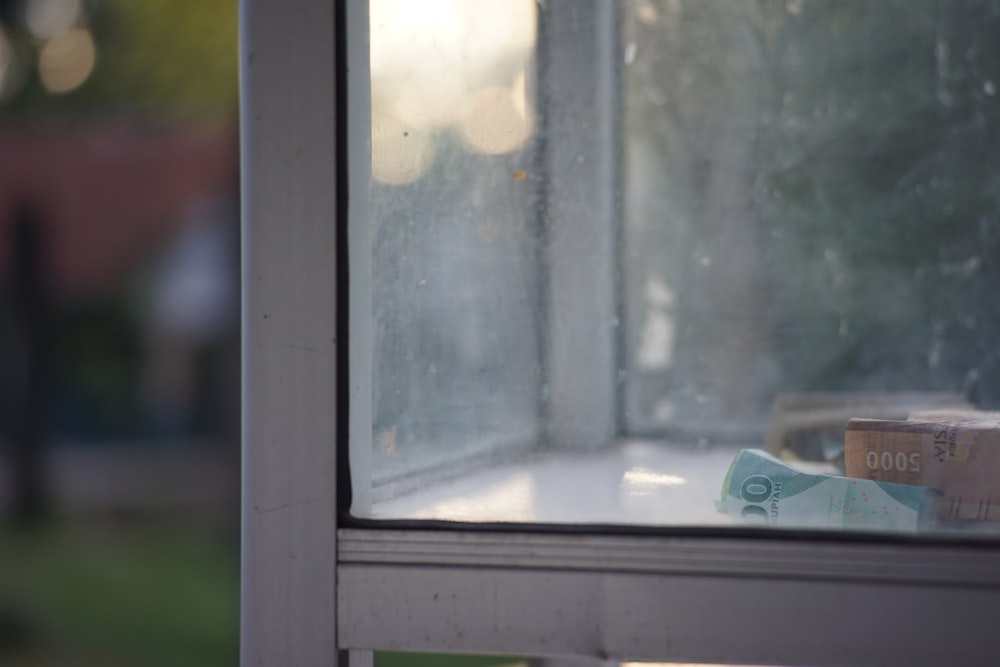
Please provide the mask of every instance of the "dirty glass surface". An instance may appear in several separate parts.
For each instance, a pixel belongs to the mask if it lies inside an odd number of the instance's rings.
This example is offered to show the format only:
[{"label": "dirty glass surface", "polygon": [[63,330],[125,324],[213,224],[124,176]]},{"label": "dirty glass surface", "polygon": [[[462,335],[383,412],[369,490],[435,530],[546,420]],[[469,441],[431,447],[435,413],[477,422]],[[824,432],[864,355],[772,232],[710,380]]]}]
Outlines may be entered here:
[{"label": "dirty glass surface", "polygon": [[[375,517],[611,523],[765,525],[826,529],[993,533],[1000,497],[991,480],[1000,401],[1000,309],[994,296],[1000,283],[1000,6],[987,0],[779,1],[634,0],[617,3],[606,25],[613,47],[613,113],[602,120],[617,138],[612,156],[582,151],[580,160],[606,160],[617,207],[614,217],[573,220],[585,235],[592,224],[611,226],[618,322],[605,343],[614,350],[615,433],[598,452],[547,441],[548,355],[553,346],[572,344],[548,318],[546,288],[565,260],[547,252],[554,221],[545,192],[559,175],[545,172],[545,157],[573,117],[546,93],[555,76],[545,55],[562,40],[583,39],[574,25],[555,22],[559,3],[433,3],[435,30],[415,20],[395,25],[401,8],[385,0],[371,3],[372,115],[371,235],[374,344],[372,474],[375,486],[424,470],[453,471],[413,493],[388,497],[369,512]],[[494,459],[475,475],[459,465],[476,454],[523,452],[522,460]],[[569,290],[565,297],[584,309],[593,301],[595,328],[605,321],[592,294]]]},{"label": "dirty glass surface", "polygon": [[791,0],[787,2],[637,2],[626,5],[624,91],[625,228],[629,350],[628,422],[631,431],[645,431],[674,426],[701,432],[712,422],[763,428],[772,399],[779,393],[810,391],[903,392],[918,390],[960,393],[980,406],[1000,403],[997,336],[1000,315],[990,296],[998,285],[1000,82],[1000,45],[992,36],[1000,23],[1000,10],[995,3],[922,0],[832,3]]},{"label": "dirty glass surface", "polygon": [[533,81],[536,10],[533,2],[434,2],[418,6],[413,3],[376,0],[370,4],[371,35],[372,151],[370,218],[374,353],[372,458],[376,483],[506,448],[522,448],[537,440],[541,382],[537,324],[540,272],[535,256],[540,232],[536,203],[540,179],[536,169],[537,143]]}]

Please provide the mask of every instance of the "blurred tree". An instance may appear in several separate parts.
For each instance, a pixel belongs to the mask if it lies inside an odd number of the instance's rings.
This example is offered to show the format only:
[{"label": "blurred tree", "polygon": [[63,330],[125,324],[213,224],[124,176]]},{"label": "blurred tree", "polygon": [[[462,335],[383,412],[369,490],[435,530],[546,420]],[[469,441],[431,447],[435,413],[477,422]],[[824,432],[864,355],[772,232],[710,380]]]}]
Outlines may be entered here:
[{"label": "blurred tree", "polygon": [[[233,121],[236,109],[238,28],[235,0],[78,0],[2,0],[0,7],[0,27],[14,55],[11,70],[21,69],[22,76],[12,76],[7,85],[13,88],[0,94],[0,119],[14,120],[46,116],[69,117],[108,112],[149,118],[226,124]],[[45,47],[71,29],[91,34],[95,52],[93,69],[78,86],[56,95],[47,89],[40,74]],[[65,24],[65,29],[50,36],[31,32],[31,11],[53,4],[81,9]]]},{"label": "blurred tree", "polygon": [[51,331],[49,313],[49,290],[47,284],[47,232],[43,215],[30,203],[19,201],[14,210],[11,226],[12,242],[13,323],[8,360],[12,366],[10,394],[13,398],[12,427],[6,435],[11,446],[13,478],[13,518],[23,525],[32,525],[46,517],[50,502],[44,471],[46,443],[45,430],[45,415]]},{"label": "blurred tree", "polygon": [[[170,235],[192,222],[188,208],[213,187],[227,190],[218,194],[235,207],[238,184],[235,133],[238,84],[237,0],[0,0],[0,126],[5,126],[4,144],[12,155],[24,156],[29,168],[0,188],[0,208],[22,191],[54,203],[60,217],[52,238],[65,244],[65,229],[84,227],[97,219],[118,221],[106,226],[106,234],[126,236],[140,227],[149,230],[120,254],[133,254],[116,269],[122,274],[83,294],[67,296],[57,284],[53,306],[52,403],[47,414],[47,428],[83,439],[148,438],[149,420],[140,387],[147,346],[141,279]],[[225,183],[207,181],[182,191],[159,179],[145,187],[152,177],[138,174],[125,185],[110,165],[135,163],[162,177],[184,170],[187,179],[217,179],[208,172],[199,177],[182,156],[188,143],[229,145],[233,157]],[[91,189],[81,192],[92,212],[90,219],[73,202],[73,184],[85,180]],[[0,425],[9,422],[13,397],[0,390]],[[224,224],[238,234],[238,213],[228,213]],[[49,165],[98,165],[74,170],[45,169]],[[235,371],[227,373],[224,390],[238,396],[232,384]],[[238,322],[228,342],[238,349]],[[128,207],[130,197],[152,203]],[[0,285],[0,300],[9,299],[6,285]],[[93,159],[94,154],[112,156],[108,161]],[[79,256],[86,258],[89,249],[79,247]],[[238,258],[229,262],[235,272]]]},{"label": "blurred tree", "polygon": [[994,406],[1000,401],[996,337],[1000,329],[1000,311],[991,296],[1000,278],[1000,169],[997,165],[1000,136],[1000,40],[1000,4],[992,0],[900,0],[883,2],[802,3],[797,15],[784,12],[771,42],[769,99],[764,110],[757,200],[759,243],[770,269],[768,293],[772,304],[772,348],[780,363],[786,388],[830,388],[980,390],[979,399]]},{"label": "blurred tree", "polygon": [[630,260],[633,327],[640,329],[650,306],[640,284],[654,277],[670,288],[675,326],[672,355],[665,369],[644,373],[632,410],[646,413],[666,394],[685,418],[697,422],[759,414],[776,391],[906,389],[973,391],[982,405],[1000,406],[1000,309],[991,297],[1000,278],[1000,173],[1000,39],[1000,4],[994,0],[890,0],[878,1],[761,0],[746,3],[635,0],[626,34],[635,49],[626,70],[626,182],[648,183],[631,199]]},{"label": "blurred tree", "polygon": [[625,156],[627,284],[634,351],[649,346],[649,313],[662,307],[669,310],[663,344],[668,348],[653,365],[632,359],[629,419],[636,429],[665,403],[675,427],[699,429],[707,422],[722,425],[725,420],[748,420],[757,415],[766,390],[761,363],[767,324],[762,271],[755,251],[755,222],[752,203],[759,110],[762,103],[767,2],[637,1],[624,37],[631,54],[625,70]]},{"label": "blurred tree", "polygon": [[136,103],[146,112],[165,110],[187,117],[205,118],[224,123],[232,122],[235,117],[238,88],[238,34],[236,0],[108,0],[104,0],[94,8],[106,13],[108,51],[116,55],[95,72],[95,88],[122,103]]}]

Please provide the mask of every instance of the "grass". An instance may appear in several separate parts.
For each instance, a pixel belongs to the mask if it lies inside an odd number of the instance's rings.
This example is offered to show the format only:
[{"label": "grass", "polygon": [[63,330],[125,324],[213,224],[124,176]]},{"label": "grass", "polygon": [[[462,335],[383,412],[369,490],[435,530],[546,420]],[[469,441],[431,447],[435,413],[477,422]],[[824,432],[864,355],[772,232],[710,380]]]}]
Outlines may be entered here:
[{"label": "grass", "polygon": [[239,573],[236,547],[171,526],[135,526],[59,524],[26,532],[0,528],[0,620],[8,629],[0,632],[0,664],[29,666],[86,665],[169,667],[179,666],[202,667],[236,666],[238,662]]},{"label": "grass", "polygon": [[515,657],[499,656],[477,656],[450,654],[411,653],[395,652],[376,652],[374,656],[374,667],[522,667],[525,663],[523,659]]},{"label": "grass", "polygon": [[[235,667],[238,663],[239,595],[238,557],[235,545],[176,525],[137,523],[134,519],[128,523],[59,523],[27,532],[0,526],[0,665],[10,667]],[[374,667],[513,667],[524,662],[512,657],[377,652]]]}]

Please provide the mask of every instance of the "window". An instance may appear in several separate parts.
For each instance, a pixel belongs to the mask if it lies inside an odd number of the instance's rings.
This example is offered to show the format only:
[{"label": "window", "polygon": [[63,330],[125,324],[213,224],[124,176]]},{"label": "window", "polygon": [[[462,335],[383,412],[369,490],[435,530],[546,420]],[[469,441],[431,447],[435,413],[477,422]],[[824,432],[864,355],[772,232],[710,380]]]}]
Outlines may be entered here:
[{"label": "window", "polygon": [[[747,526],[757,511],[717,512],[727,470],[743,446],[772,447],[809,475],[837,467],[836,423],[848,416],[892,416],[901,411],[990,407],[987,310],[972,308],[988,287],[992,112],[989,5],[785,2],[505,2],[503,16],[463,3],[348,3],[336,9],[311,0],[298,0],[278,10],[251,1],[244,6],[245,392],[244,656],[278,662],[365,661],[371,649],[767,664],[990,664],[989,618],[998,593],[997,546],[980,523],[956,535],[827,529],[812,516],[785,531]],[[422,81],[423,57],[447,63],[451,45],[432,35],[441,25],[464,20],[456,67]],[[449,76],[476,70],[448,103],[422,109],[426,92],[457,89]],[[906,338],[928,307],[921,293],[940,287],[930,303],[955,309]],[[519,36],[502,58],[486,33],[504,24]],[[741,492],[774,503],[774,484],[746,476]],[[478,71],[463,58],[493,50],[496,61]],[[351,466],[336,498],[334,471]],[[973,309],[985,318],[962,329]],[[418,46],[412,59],[391,51]]]},{"label": "window", "polygon": [[373,340],[372,482],[375,486],[459,459],[506,448],[524,447],[539,440],[540,338],[537,319],[540,308],[537,207],[540,197],[534,85],[535,3],[530,0],[502,3],[435,2],[425,7],[391,0],[371,3],[371,162],[370,200],[364,232],[371,246],[371,336]]},{"label": "window", "polygon": [[[1000,55],[991,45],[989,4],[871,4],[670,2],[574,3],[432,1],[424,5],[372,0],[367,68],[351,68],[370,93],[370,145],[371,177],[350,228],[363,263],[353,264],[354,373],[364,387],[353,423],[354,514],[365,518],[671,524],[739,524],[749,517],[790,528],[991,531],[990,504],[989,484],[937,489],[919,444],[845,454],[845,427],[850,417],[905,418],[933,408],[962,412],[994,405],[992,343],[1000,323],[983,298],[997,282],[990,258],[997,212],[988,141],[1000,127],[992,80]],[[842,480],[815,487],[836,510],[796,507],[805,498],[785,498],[786,513],[733,495],[723,487],[730,467],[737,478],[766,467],[773,475],[865,473],[929,491]],[[792,467],[762,455],[737,453],[746,448],[767,449]]]}]

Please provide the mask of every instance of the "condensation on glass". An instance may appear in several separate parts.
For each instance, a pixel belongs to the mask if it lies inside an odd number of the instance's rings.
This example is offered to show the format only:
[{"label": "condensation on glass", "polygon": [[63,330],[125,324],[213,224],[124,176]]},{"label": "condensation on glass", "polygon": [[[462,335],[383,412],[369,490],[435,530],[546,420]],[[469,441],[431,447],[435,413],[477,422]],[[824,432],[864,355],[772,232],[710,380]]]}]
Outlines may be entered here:
[{"label": "condensation on glass", "polygon": [[[400,2],[371,0],[371,288],[373,329],[371,478],[354,482],[384,489],[368,516],[486,521],[741,525],[750,518],[772,526],[777,471],[734,486],[741,502],[761,510],[724,512],[729,468],[743,448],[766,452],[755,464],[794,474],[843,475],[846,421],[852,417],[901,420],[920,412],[931,421],[997,418],[977,411],[1000,408],[1000,310],[994,305],[1000,274],[1000,9],[986,0],[905,0],[826,2],[815,0],[628,0],[613,5],[565,0]],[[574,382],[553,376],[552,353],[596,332],[614,364],[607,374],[613,430],[599,449],[553,438],[553,395]],[[994,532],[993,521],[934,522],[923,502],[940,502],[940,489],[910,499],[911,490],[884,486],[861,493],[846,487],[836,508],[807,514],[795,527],[829,528],[830,513],[869,512],[866,502],[885,491],[885,516],[909,502],[920,520],[906,530]],[[610,209],[560,208],[552,193],[572,192],[549,156],[560,149],[602,167]],[[609,63],[565,62],[552,54],[592,39],[595,19],[611,47]],[[611,308],[589,288],[549,288],[582,265],[607,274],[615,298]],[[611,112],[575,113],[565,82],[595,90]],[[570,333],[550,316],[560,300],[593,317],[572,319]],[[581,385],[592,381],[591,358],[580,358]],[[568,229],[578,229],[579,243],[552,244]],[[603,131],[613,138],[609,146],[586,141]],[[611,257],[606,268],[575,252]]]}]

